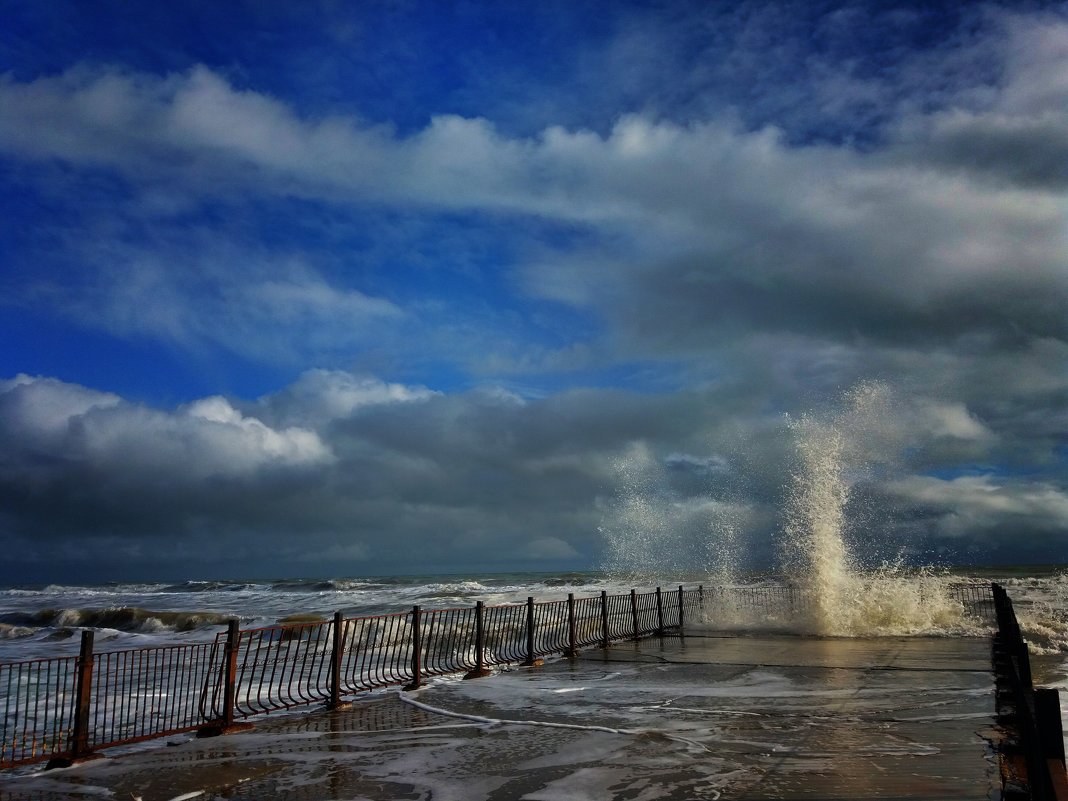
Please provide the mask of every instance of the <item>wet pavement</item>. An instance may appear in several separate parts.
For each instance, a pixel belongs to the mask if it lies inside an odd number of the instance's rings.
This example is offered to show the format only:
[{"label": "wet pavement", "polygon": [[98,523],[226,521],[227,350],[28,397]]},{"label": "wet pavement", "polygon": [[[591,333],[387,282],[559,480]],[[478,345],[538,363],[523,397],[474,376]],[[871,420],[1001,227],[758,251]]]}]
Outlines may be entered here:
[{"label": "wet pavement", "polygon": [[982,799],[999,797],[1000,781],[994,749],[994,692],[989,639],[920,637],[863,639],[807,638],[788,636],[722,637],[712,632],[688,631],[687,635],[586,651],[574,660],[557,660],[538,668],[516,668],[479,680],[442,679],[414,693],[378,692],[361,697],[348,711],[260,717],[254,731],[208,740],[169,738],[118,756],[44,774],[0,778],[0,801],[109,798],[166,801],[201,790],[197,798],[313,799],[542,800],[766,799],[777,798]]}]

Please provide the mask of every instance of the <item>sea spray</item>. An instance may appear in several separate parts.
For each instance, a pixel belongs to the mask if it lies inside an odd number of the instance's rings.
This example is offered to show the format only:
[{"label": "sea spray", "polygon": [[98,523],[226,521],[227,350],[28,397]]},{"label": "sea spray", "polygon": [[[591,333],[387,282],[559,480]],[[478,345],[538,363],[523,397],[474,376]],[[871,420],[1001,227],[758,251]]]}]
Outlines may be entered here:
[{"label": "sea spray", "polygon": [[847,512],[852,485],[868,477],[877,463],[885,470],[901,447],[900,430],[887,422],[892,420],[892,392],[883,384],[863,383],[846,393],[844,407],[826,416],[804,415],[788,424],[796,443],[798,464],[788,487],[785,514],[784,570],[802,591],[807,612],[802,626],[816,634],[853,636],[957,631],[966,625],[962,604],[947,597],[943,588],[945,580],[930,569],[906,570],[900,560],[889,562],[874,570],[861,570],[857,557],[847,545]]},{"label": "sea spray", "polygon": [[614,460],[615,494],[604,507],[601,528],[606,548],[604,568],[618,579],[641,583],[664,580],[667,573],[687,573],[709,569],[717,583],[728,583],[733,576],[739,559],[740,533],[744,523],[745,507],[707,494],[688,495],[672,488],[670,475],[673,470],[688,470],[691,476],[723,471],[724,467],[719,458],[701,459],[675,454],[665,459],[658,458],[644,442],[634,442]]}]

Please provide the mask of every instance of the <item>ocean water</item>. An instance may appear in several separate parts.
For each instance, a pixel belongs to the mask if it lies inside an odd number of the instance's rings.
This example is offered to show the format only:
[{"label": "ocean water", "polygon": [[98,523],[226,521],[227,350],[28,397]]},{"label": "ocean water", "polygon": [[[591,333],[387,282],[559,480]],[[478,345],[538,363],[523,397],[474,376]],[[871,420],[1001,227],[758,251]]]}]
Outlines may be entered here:
[{"label": "ocean water", "polygon": [[960,615],[960,606],[943,600],[944,586],[1000,582],[1012,596],[1028,642],[1043,672],[1068,674],[1068,566],[1024,566],[1007,568],[961,568],[943,571],[853,572],[834,578],[837,612],[822,595],[812,614],[786,618],[751,609],[732,610],[729,599],[754,588],[797,583],[789,575],[766,573],[744,575],[724,584],[722,576],[697,573],[668,575],[659,580],[601,572],[476,574],[439,576],[396,576],[258,581],[190,581],[178,583],[117,583],[73,585],[16,585],[0,587],[0,663],[77,653],[80,630],[95,630],[97,652],[211,641],[236,617],[245,629],[307,619],[326,619],[337,610],[352,618],[406,610],[417,604],[426,609],[471,606],[478,600],[494,605],[565,599],[569,592],[579,597],[652,589],[655,582],[666,589],[701,584],[724,604],[710,604],[708,624],[739,632],[767,632],[860,637],[908,635],[983,635],[989,632],[982,622]]}]

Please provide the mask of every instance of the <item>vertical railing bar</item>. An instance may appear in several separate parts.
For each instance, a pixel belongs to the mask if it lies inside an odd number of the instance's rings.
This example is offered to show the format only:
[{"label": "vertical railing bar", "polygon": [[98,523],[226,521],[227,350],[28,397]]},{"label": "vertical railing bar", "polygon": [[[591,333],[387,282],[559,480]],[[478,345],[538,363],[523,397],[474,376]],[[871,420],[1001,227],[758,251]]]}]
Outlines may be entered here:
[{"label": "vertical railing bar", "polygon": [[662,637],[664,634],[664,615],[661,589],[658,585],[656,592],[657,628],[657,634]]},{"label": "vertical railing bar", "polygon": [[[238,640],[238,646],[242,641],[246,643],[244,648],[239,671],[235,671],[235,682],[240,681],[242,685],[246,685],[245,698],[245,703],[251,713],[251,706],[252,686],[257,665],[259,661],[262,644],[262,636],[258,637],[255,646],[255,652],[253,653],[252,633]],[[227,683],[224,679],[222,684],[223,700],[223,707],[226,708],[226,691]],[[229,654],[224,641],[224,670],[230,659]],[[249,664],[250,658],[253,661],[250,668]]]},{"label": "vertical railing bar", "polygon": [[225,657],[225,670],[223,726],[231,726],[235,721],[237,650],[239,643],[239,620],[231,619],[228,623],[227,641],[224,649]]},{"label": "vertical railing bar", "polygon": [[570,658],[574,658],[578,656],[576,611],[574,593],[569,593],[567,610],[568,616],[568,645],[564,655]]},{"label": "vertical railing bar", "polygon": [[336,611],[333,616],[332,641],[330,667],[330,678],[329,685],[330,691],[329,706],[333,709],[339,709],[341,702],[341,670],[344,651],[342,612]]},{"label": "vertical railing bar", "polygon": [[414,605],[412,611],[412,646],[411,669],[413,676],[410,684],[404,689],[409,690],[419,689],[421,683],[421,650],[422,646],[420,632],[420,627],[421,623],[420,618],[421,611],[419,605]]},{"label": "vertical railing bar", "polygon": [[630,598],[633,627],[633,639],[639,639],[639,631],[638,612],[636,591],[633,588],[630,592]]},{"label": "vertical railing bar", "polygon": [[601,590],[601,608],[602,630],[602,648],[609,648],[610,639],[607,594],[606,590]]}]

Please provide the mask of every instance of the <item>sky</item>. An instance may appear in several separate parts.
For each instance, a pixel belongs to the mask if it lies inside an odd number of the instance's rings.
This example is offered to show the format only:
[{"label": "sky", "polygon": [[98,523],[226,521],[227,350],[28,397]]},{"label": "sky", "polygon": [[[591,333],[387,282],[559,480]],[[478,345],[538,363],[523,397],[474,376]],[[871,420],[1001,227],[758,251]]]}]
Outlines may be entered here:
[{"label": "sky", "polygon": [[0,468],[0,581],[373,575],[399,573],[778,565],[806,456],[800,442],[824,436],[850,489],[845,536],[864,565],[887,559],[942,564],[1068,563],[1068,5],[1063,3],[585,2],[26,2],[0,1]]}]

